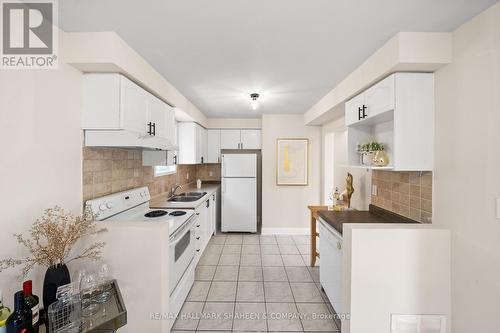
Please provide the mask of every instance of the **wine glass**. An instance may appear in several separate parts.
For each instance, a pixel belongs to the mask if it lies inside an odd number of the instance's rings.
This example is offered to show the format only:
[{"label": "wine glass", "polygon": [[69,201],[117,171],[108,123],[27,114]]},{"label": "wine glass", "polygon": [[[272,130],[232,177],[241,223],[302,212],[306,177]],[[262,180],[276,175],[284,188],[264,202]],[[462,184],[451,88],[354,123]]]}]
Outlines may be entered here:
[{"label": "wine glass", "polygon": [[97,278],[95,273],[86,271],[87,272],[83,273],[80,281],[80,290],[82,305],[82,316],[87,317],[94,315],[98,311],[99,305],[95,301],[94,303],[94,298],[98,292],[98,285]]}]

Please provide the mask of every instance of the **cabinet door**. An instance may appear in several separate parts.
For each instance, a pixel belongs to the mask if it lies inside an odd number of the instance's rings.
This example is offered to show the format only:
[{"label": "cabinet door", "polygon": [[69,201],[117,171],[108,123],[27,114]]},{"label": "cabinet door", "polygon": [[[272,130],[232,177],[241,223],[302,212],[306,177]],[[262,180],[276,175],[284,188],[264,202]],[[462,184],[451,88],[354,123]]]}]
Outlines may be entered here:
[{"label": "cabinet door", "polygon": [[364,94],[364,103],[366,107],[366,112],[367,118],[372,117],[378,114],[394,109],[395,103],[395,75],[391,75],[367,90]]},{"label": "cabinet door", "polygon": [[207,163],[220,163],[220,130],[216,129],[208,129],[207,132]]},{"label": "cabinet door", "polygon": [[220,136],[220,145],[221,149],[239,149],[239,145],[241,142],[240,130],[233,130],[221,129]]},{"label": "cabinet door", "polygon": [[124,77],[121,77],[121,120],[122,128],[134,131],[140,133],[141,135],[145,135],[147,131],[148,97],[149,93],[144,90],[131,81]]},{"label": "cabinet door", "polygon": [[362,120],[360,116],[361,114],[359,110],[359,108],[363,106],[364,102],[364,95],[360,94],[345,103],[345,122],[346,126],[348,126]]},{"label": "cabinet door", "polygon": [[195,163],[207,163],[207,132],[204,128],[197,124],[196,125],[196,148],[197,162]]},{"label": "cabinet door", "polygon": [[245,130],[241,130],[241,149],[261,149],[261,130],[249,130],[243,129]]},{"label": "cabinet door", "polygon": [[120,100],[121,78],[119,74],[84,74],[82,77],[82,86],[83,90],[82,99],[82,125],[83,129],[101,129],[108,130],[122,129],[120,110]]},{"label": "cabinet door", "polygon": [[177,127],[178,129],[178,143],[179,149],[178,160],[178,164],[195,164],[199,163],[198,154],[197,148],[199,144],[197,138],[197,131],[196,124],[191,122],[179,122]]},{"label": "cabinet door", "polygon": [[148,115],[146,124],[151,123],[152,125],[152,132],[156,137],[168,139],[167,131],[167,105],[162,101],[152,95],[148,94]]},{"label": "cabinet door", "polygon": [[165,118],[166,136],[167,140],[173,145],[175,146],[177,145],[176,134],[176,129],[175,114],[173,109],[169,105],[165,104],[166,113]]}]

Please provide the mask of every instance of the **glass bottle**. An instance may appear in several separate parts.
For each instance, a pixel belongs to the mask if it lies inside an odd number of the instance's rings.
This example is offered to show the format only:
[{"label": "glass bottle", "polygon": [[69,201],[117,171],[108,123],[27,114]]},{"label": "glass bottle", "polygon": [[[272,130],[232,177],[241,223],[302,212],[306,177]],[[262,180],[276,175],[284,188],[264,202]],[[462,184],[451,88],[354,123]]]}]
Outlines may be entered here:
[{"label": "glass bottle", "polygon": [[32,332],[32,317],[30,308],[25,305],[24,295],[24,291],[17,291],[14,296],[14,310],[8,318],[6,322],[6,329],[7,333],[19,333],[21,332],[28,333]]},{"label": "glass bottle", "polygon": [[38,296],[32,294],[32,280],[28,280],[23,283],[23,289],[25,301],[26,305],[31,309],[32,315],[32,328],[34,333],[38,333],[39,327],[38,323],[39,319],[39,300]]}]

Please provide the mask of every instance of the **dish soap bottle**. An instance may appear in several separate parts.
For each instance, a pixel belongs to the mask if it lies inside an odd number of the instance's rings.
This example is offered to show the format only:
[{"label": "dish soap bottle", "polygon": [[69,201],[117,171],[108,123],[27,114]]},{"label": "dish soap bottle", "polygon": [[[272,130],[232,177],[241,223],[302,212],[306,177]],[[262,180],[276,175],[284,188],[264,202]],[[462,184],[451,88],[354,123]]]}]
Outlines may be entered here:
[{"label": "dish soap bottle", "polygon": [[11,313],[10,309],[6,307],[4,307],[3,302],[3,295],[1,289],[0,292],[0,333],[6,333],[6,322]]}]

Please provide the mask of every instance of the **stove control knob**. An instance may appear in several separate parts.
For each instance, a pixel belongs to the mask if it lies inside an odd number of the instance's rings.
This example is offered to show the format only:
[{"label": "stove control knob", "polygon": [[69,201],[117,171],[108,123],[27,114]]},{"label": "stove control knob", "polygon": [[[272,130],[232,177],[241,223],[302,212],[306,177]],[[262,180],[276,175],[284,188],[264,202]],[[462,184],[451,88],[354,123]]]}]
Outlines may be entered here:
[{"label": "stove control knob", "polygon": [[107,202],[109,203],[106,203],[106,207],[109,209],[113,208],[113,204],[111,202]]},{"label": "stove control knob", "polygon": [[99,209],[102,211],[105,211],[107,209],[106,204],[103,203],[99,205]]},{"label": "stove control knob", "polygon": [[140,193],[141,198],[142,197],[145,197],[146,195],[146,191],[145,193],[144,191]]}]

